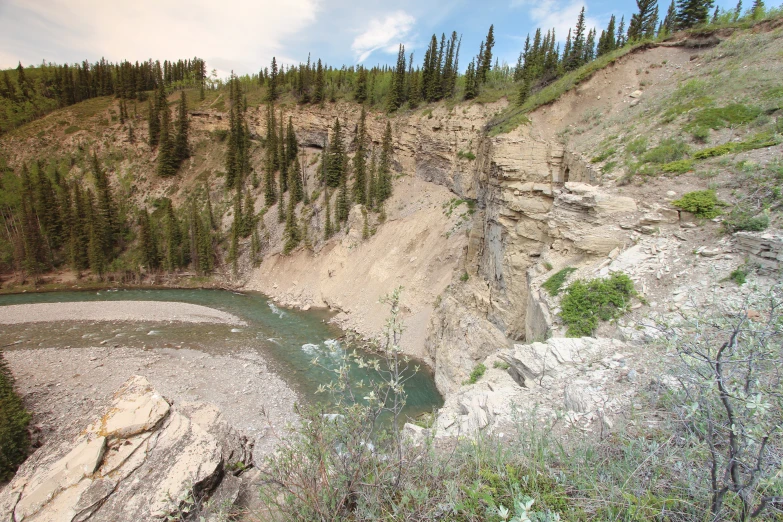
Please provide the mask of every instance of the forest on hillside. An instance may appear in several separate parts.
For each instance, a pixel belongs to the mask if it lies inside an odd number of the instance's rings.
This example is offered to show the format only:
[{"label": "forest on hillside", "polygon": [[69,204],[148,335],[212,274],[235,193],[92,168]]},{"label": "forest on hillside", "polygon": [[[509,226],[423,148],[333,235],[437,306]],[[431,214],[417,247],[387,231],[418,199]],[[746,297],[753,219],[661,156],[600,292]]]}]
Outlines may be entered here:
[{"label": "forest on hillside", "polygon": [[[89,270],[102,279],[106,273],[126,278],[153,271],[209,273],[221,264],[237,269],[241,241],[250,238],[250,258],[256,263],[264,240],[259,217],[276,204],[280,223],[285,223],[285,254],[308,241],[307,207],[321,196],[326,210],[325,240],[346,223],[351,204],[363,205],[366,235],[368,210],[384,220],[384,202],[392,195],[392,130],[388,122],[379,153],[369,147],[365,121],[368,108],[391,113],[434,102],[464,100],[491,101],[505,95],[521,106],[535,92],[605,56],[615,56],[645,42],[665,38],[676,30],[752,22],[776,12],[767,10],[760,0],[744,12],[741,0],[733,11],[712,10],[712,0],[673,0],[662,17],[654,0],[637,0],[637,11],[629,18],[610,16],[605,29],[586,28],[584,8],[561,48],[554,29],[538,29],[527,38],[514,67],[494,57],[494,25],[461,73],[462,38],[455,32],[433,36],[421,62],[401,44],[395,66],[333,66],[309,58],[297,66],[278,66],[276,59],[256,74],[219,79],[207,73],[206,62],[198,58],[163,61],[51,64],[3,71],[0,80],[0,135],[53,111],[97,97],[114,97],[119,107],[118,124],[124,125],[131,143],[135,140],[128,107],[146,103],[149,150],[156,153],[156,176],[172,178],[191,154],[189,139],[189,108],[184,89],[197,91],[202,101],[210,91],[219,91],[227,100],[229,130],[225,138],[225,191],[220,202],[211,202],[209,187],[200,187],[177,209],[169,198],[156,198],[151,208],[133,206],[129,183],[109,181],[111,174],[95,152],[83,152],[85,177],[70,175],[77,159],[67,151],[57,158],[40,158],[28,165],[12,165],[0,157],[0,270],[36,277],[52,269],[66,266],[78,272]],[[322,104],[339,100],[351,100],[364,106],[356,133],[356,150],[351,158],[341,137],[341,121],[335,120],[318,167],[318,187],[307,187],[295,128],[274,107],[279,103]],[[266,102],[266,135],[261,140],[265,152],[261,173],[250,168],[250,131],[246,118],[248,108]],[[213,203],[233,205],[233,225],[225,232],[213,212]],[[265,208],[257,214],[252,191],[262,185]],[[173,116],[167,97],[181,90]]]}]

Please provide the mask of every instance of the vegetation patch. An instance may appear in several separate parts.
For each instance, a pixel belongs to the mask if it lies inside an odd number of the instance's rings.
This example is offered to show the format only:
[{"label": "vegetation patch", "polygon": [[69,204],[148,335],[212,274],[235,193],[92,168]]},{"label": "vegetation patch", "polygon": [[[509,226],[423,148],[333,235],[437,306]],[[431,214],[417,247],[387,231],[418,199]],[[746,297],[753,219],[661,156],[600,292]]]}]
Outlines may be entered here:
[{"label": "vegetation patch", "polygon": [[642,157],[642,162],[661,164],[666,164],[681,160],[688,152],[689,148],[684,142],[676,140],[672,138],[667,138],[658,145],[645,153]]},{"label": "vegetation patch", "polygon": [[25,410],[20,398],[14,390],[14,379],[0,349],[0,482],[7,480],[15,472],[17,468],[26,458],[30,447],[29,435],[27,430],[27,426],[30,420],[30,414]]},{"label": "vegetation patch", "polygon": [[566,267],[550,277],[542,285],[543,288],[547,290],[550,295],[554,296],[558,295],[562,286],[569,275],[578,269],[571,267]]},{"label": "vegetation patch", "polygon": [[711,219],[716,217],[722,213],[718,207],[721,204],[717,198],[714,190],[704,190],[686,193],[680,199],[672,201],[672,205],[691,213],[700,218]]},{"label": "vegetation patch", "polygon": [[616,147],[611,147],[599,153],[590,160],[591,163],[599,163],[605,161],[616,153]]},{"label": "vegetation patch", "polygon": [[682,174],[691,171],[693,167],[693,160],[679,160],[675,161],[661,165],[660,170],[666,173],[671,173]]},{"label": "vegetation patch", "polygon": [[598,326],[599,320],[606,321],[614,319],[622,315],[629,309],[631,298],[636,295],[632,281],[628,276],[622,273],[616,273],[607,279],[595,279],[587,281],[576,281],[569,286],[561,302],[561,318],[568,327],[567,336],[572,337],[591,336]]},{"label": "vegetation patch", "polygon": [[458,158],[462,159],[475,160],[476,157],[474,153],[470,151],[464,151],[460,150],[458,153]]},{"label": "vegetation patch", "polygon": [[81,128],[75,125],[71,125],[64,130],[64,133],[67,135],[72,134],[80,130],[81,130]]},{"label": "vegetation patch", "polygon": [[710,107],[699,110],[692,115],[690,121],[685,125],[685,130],[690,132],[698,128],[708,128],[713,130],[717,130],[731,126],[744,125],[755,120],[762,112],[760,108],[741,104],[731,104],[724,107]]},{"label": "vegetation patch", "polygon": [[729,214],[723,222],[723,226],[728,232],[747,231],[758,232],[767,229],[769,225],[769,217],[766,213],[759,215],[755,215],[752,209],[744,208],[744,206],[738,206]]},{"label": "vegetation patch", "polygon": [[648,141],[646,137],[642,136],[633,140],[626,145],[626,151],[631,153],[637,156],[640,156],[647,151],[648,147]]},{"label": "vegetation patch", "polygon": [[738,285],[742,285],[746,282],[746,278],[748,274],[748,270],[740,267],[732,271],[727,279],[734,282]]},{"label": "vegetation patch", "polygon": [[474,384],[483,376],[486,371],[486,367],[483,363],[479,363],[472,371],[469,376],[467,380],[462,383],[464,384]]}]

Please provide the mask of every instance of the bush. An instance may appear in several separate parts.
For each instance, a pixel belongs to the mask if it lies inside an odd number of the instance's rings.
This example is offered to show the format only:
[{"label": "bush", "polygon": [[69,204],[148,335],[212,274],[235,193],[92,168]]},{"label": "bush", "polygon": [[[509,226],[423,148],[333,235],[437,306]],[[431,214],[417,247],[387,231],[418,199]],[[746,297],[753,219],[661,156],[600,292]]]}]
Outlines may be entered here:
[{"label": "bush", "polygon": [[470,151],[464,151],[460,150],[458,153],[458,158],[462,159],[475,160],[476,157],[474,153]]},{"label": "bush", "polygon": [[723,225],[728,232],[747,231],[759,232],[768,228],[769,224],[769,217],[765,214],[758,215],[756,216],[747,211],[737,210],[733,210],[724,220]]},{"label": "bush", "polygon": [[591,336],[597,327],[599,320],[607,321],[619,317],[628,310],[631,298],[636,295],[632,282],[627,275],[620,273],[615,273],[607,279],[595,279],[588,281],[576,281],[569,286],[561,303],[561,318],[568,327],[567,336],[572,337]]},{"label": "bush", "polygon": [[728,279],[734,282],[738,285],[742,285],[746,282],[746,278],[748,273],[747,269],[739,268],[732,271],[729,276]]},{"label": "bush", "polygon": [[486,371],[486,367],[483,363],[479,363],[472,371],[469,376],[468,380],[464,381],[463,384],[474,384],[483,376]]},{"label": "bush", "polygon": [[672,201],[672,205],[694,214],[695,216],[707,219],[711,219],[721,214],[720,210],[716,208],[719,204],[715,191],[711,190],[691,192],[684,194],[682,198],[678,200]]},{"label": "bush", "polygon": [[8,479],[25,459],[30,447],[29,435],[27,429],[30,418],[29,413],[25,410],[21,400],[14,390],[14,380],[0,349],[0,482]]},{"label": "bush", "polygon": [[660,168],[662,172],[682,174],[691,171],[693,166],[693,161],[689,160],[679,160],[672,162],[663,164]]},{"label": "bush", "polygon": [[547,290],[550,295],[554,296],[558,295],[563,284],[569,275],[577,270],[576,268],[570,267],[566,267],[550,277],[542,285],[543,288]]},{"label": "bush", "polygon": [[672,138],[669,138],[664,140],[657,146],[645,153],[642,157],[643,162],[662,164],[674,162],[682,159],[684,155],[688,153],[689,147],[684,142],[678,141]]}]

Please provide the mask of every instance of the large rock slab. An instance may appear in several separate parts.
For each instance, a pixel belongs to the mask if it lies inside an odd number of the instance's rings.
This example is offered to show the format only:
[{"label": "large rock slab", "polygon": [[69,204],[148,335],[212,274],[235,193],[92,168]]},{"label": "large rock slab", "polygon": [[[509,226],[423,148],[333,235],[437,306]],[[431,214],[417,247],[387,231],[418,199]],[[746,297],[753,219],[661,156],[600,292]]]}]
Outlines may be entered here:
[{"label": "large rock slab", "polygon": [[[188,403],[174,409],[143,377],[134,376],[121,386],[106,413],[88,427],[73,441],[64,443],[51,440],[26,462],[0,496],[0,505],[4,510],[3,520],[28,521],[114,521],[164,520],[187,503],[207,497],[218,487],[226,474],[226,466],[241,468],[252,462],[252,446],[247,439],[224,422],[215,406]],[[223,499],[237,497],[225,491],[237,489],[232,483],[223,488]]]}]

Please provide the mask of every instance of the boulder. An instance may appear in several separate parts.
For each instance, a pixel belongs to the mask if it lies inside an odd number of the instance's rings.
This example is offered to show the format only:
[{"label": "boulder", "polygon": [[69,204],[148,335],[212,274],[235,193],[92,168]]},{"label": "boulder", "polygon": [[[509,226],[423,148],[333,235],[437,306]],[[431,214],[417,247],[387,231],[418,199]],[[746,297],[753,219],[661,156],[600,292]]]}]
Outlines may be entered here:
[{"label": "boulder", "polygon": [[[184,506],[210,496],[225,478],[225,465],[250,464],[252,448],[247,439],[225,423],[215,407],[202,404],[187,404],[174,409],[143,377],[134,376],[119,388],[108,411],[70,442],[51,441],[38,450],[21,468],[0,496],[0,505],[6,509],[5,518],[17,521],[112,521],[165,520]],[[229,484],[220,488],[222,501],[236,499],[238,488]]]}]

